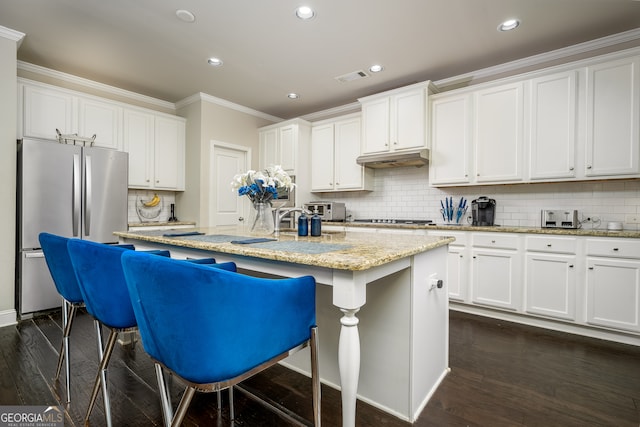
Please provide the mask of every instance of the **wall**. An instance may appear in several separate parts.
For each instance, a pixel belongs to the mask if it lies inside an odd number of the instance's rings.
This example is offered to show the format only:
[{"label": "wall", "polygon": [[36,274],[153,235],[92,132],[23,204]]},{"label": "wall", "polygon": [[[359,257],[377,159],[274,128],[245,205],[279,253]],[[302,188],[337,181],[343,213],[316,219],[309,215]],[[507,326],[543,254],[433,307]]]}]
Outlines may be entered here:
[{"label": "wall", "polygon": [[2,209],[0,209],[0,254],[0,326],[16,322],[15,301],[15,263],[16,243],[15,239],[16,221],[16,160],[17,150],[16,145],[17,97],[16,72],[17,42],[0,34],[0,200],[2,200]]},{"label": "wall", "polygon": [[209,182],[210,170],[210,142],[213,140],[252,148],[251,167],[255,169],[258,165],[259,142],[258,133],[258,128],[274,123],[268,119],[222,106],[212,102],[208,102],[206,97],[179,109],[177,114],[187,119],[186,166],[186,179],[185,183],[187,190],[183,193],[176,193],[176,202],[181,211],[179,219],[184,220],[196,221],[199,226],[208,226],[210,196],[213,189],[213,183]]},{"label": "wall", "polygon": [[[440,200],[452,195],[456,202],[463,196],[471,202],[474,198],[485,196],[496,199],[496,224],[508,226],[540,226],[540,209],[578,209],[580,219],[589,217],[599,219],[600,223],[584,223],[583,228],[599,227],[606,228],[607,221],[619,221],[624,222],[626,214],[640,214],[640,179],[566,183],[546,183],[447,188],[439,189],[428,186],[428,167],[417,168],[405,167],[403,168],[379,169],[375,170],[373,192],[337,193],[316,194],[316,200],[330,200],[344,202],[348,213],[357,218],[432,219],[441,224]],[[624,224],[625,229],[640,230],[638,225]]]}]

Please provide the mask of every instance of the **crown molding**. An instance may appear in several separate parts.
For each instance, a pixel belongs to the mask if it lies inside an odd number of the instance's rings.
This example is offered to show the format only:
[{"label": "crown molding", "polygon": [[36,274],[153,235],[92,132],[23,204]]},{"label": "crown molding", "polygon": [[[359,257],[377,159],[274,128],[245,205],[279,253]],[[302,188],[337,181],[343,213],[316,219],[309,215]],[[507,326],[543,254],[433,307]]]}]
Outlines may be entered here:
[{"label": "crown molding", "polygon": [[175,111],[176,107],[174,103],[147,96],[87,79],[47,68],[22,61],[18,61],[18,69],[53,78],[96,90],[120,96],[140,102],[170,110]]},{"label": "crown molding", "polygon": [[476,80],[487,78],[504,73],[510,72],[527,67],[532,67],[552,61],[562,59],[576,55],[587,53],[640,39],[640,28],[636,28],[628,31],[585,42],[540,54],[494,66],[478,70],[468,73],[444,79],[434,82],[437,87],[444,87],[464,81],[470,83]]},{"label": "crown molding", "polygon": [[347,114],[361,111],[361,106],[360,102],[352,102],[354,103],[347,104],[340,106],[324,110],[301,116],[302,119],[312,122],[326,119]]},{"label": "crown molding", "polygon": [[261,112],[214,96],[201,92],[200,92],[178,101],[175,105],[176,109],[181,108],[198,101],[204,101],[237,111],[244,113],[276,123],[284,120],[284,119]]},{"label": "crown molding", "polygon": [[17,46],[19,47],[23,40],[25,36],[25,34],[15,30],[6,27],[0,26],[0,37],[3,37],[13,41],[17,42]]}]

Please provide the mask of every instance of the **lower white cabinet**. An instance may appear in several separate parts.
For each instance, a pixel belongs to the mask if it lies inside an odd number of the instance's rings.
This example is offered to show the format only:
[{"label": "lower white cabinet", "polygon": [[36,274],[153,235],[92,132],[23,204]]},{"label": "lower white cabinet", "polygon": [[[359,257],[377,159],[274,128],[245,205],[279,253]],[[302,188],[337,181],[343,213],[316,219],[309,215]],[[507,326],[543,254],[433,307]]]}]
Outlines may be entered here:
[{"label": "lower white cabinet", "polygon": [[447,282],[450,300],[487,313],[499,312],[525,315],[530,319],[547,320],[546,325],[572,324],[579,328],[627,334],[640,334],[640,239],[534,234],[521,234],[463,231],[429,230],[428,235],[456,237],[456,241],[449,245],[447,268]]},{"label": "lower white cabinet", "polygon": [[576,254],[577,243],[575,238],[536,236],[527,236],[525,246],[526,250],[525,261],[525,311],[528,313],[572,321],[576,321],[576,302],[577,262]]},{"label": "lower white cabinet", "polygon": [[640,332],[640,242],[629,239],[587,239],[586,275],[586,316],[588,324],[636,332]]}]

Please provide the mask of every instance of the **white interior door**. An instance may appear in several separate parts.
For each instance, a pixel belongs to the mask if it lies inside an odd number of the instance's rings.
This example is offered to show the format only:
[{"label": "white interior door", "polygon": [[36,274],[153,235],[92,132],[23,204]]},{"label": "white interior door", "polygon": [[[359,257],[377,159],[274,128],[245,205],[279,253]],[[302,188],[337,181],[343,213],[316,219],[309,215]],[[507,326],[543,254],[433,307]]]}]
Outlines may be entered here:
[{"label": "white interior door", "polygon": [[245,220],[248,210],[248,197],[239,197],[236,192],[231,190],[231,182],[235,174],[246,172],[250,163],[251,150],[249,148],[216,141],[212,141],[210,177],[212,185],[211,189],[212,193],[210,199],[210,221],[211,226],[234,225]]}]

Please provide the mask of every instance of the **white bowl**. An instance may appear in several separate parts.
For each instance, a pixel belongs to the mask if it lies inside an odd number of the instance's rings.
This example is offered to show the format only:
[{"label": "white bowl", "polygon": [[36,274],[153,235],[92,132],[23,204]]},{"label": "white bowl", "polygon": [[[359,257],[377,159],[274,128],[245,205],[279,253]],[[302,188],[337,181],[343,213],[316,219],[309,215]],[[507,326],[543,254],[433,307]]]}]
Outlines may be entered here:
[{"label": "white bowl", "polygon": [[607,230],[610,231],[622,231],[623,227],[623,224],[620,222],[609,222],[607,226]]}]

